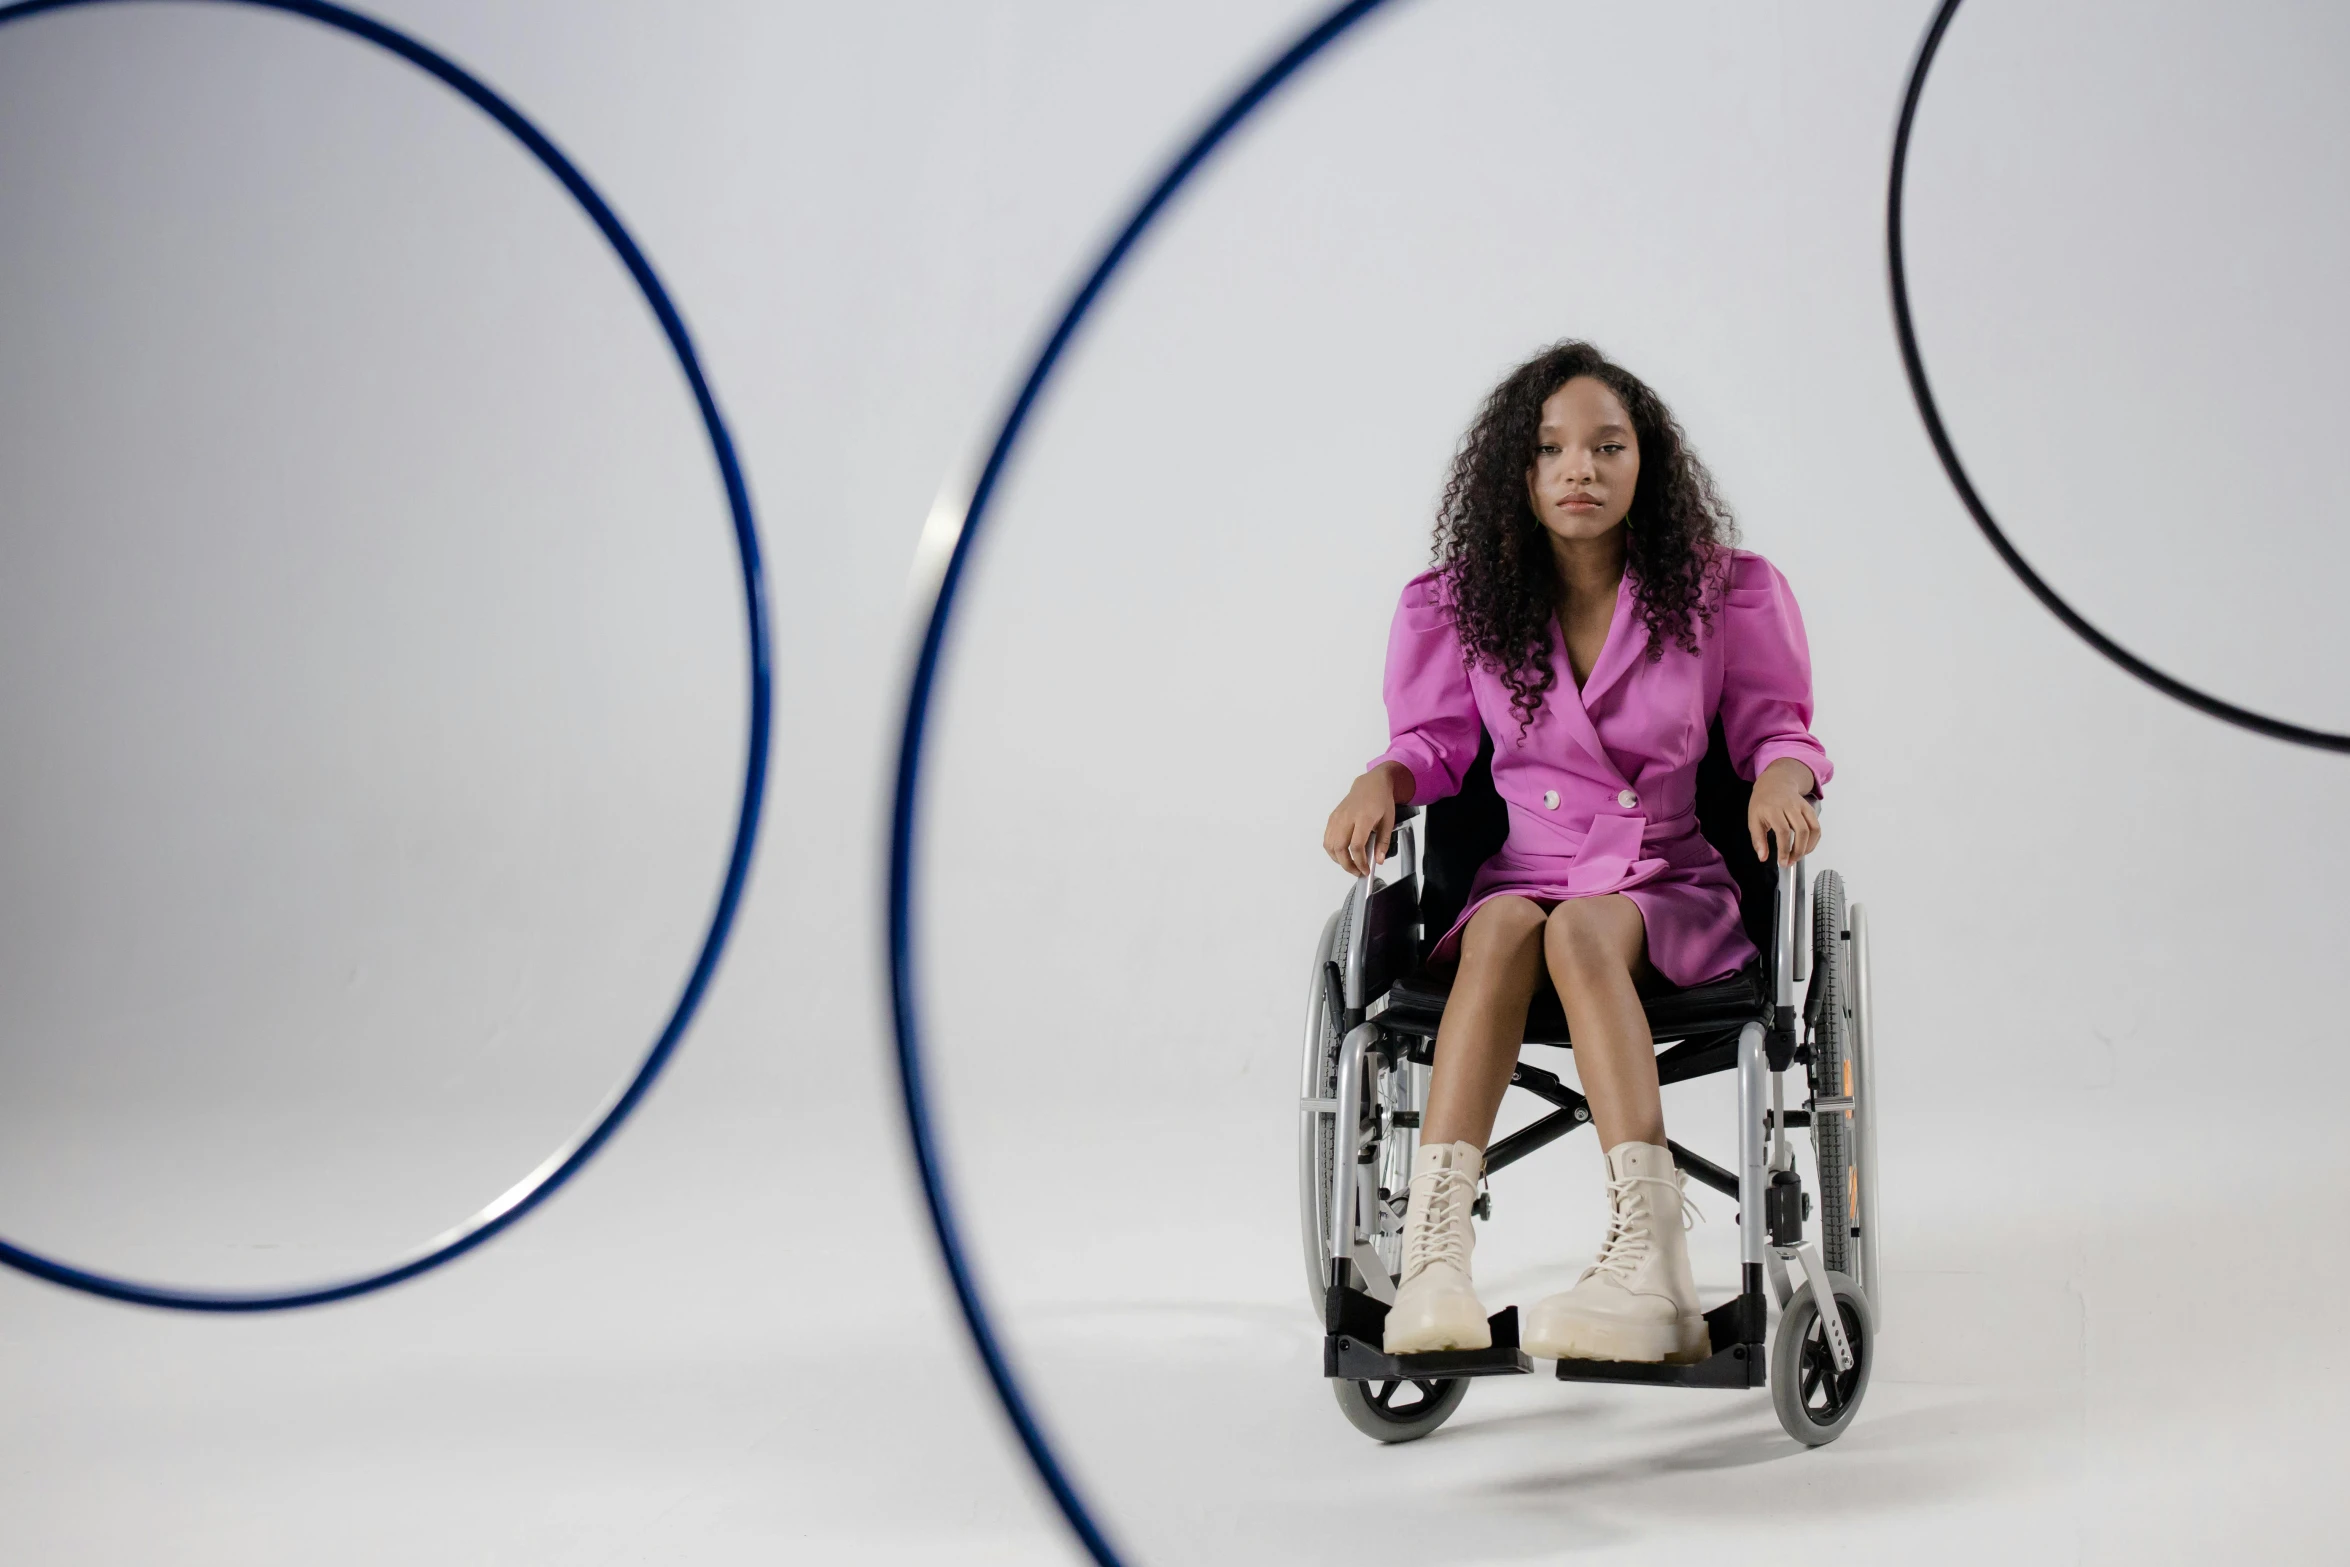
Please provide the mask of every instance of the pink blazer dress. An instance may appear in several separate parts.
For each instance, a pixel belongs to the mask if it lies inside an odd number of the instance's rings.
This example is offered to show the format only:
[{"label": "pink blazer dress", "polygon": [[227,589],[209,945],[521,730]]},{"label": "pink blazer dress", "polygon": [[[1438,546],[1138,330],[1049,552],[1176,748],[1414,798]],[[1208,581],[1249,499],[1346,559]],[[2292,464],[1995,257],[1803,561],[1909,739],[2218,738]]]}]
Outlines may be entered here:
[{"label": "pink blazer dress", "polygon": [[1699,627],[1694,655],[1668,640],[1659,661],[1651,662],[1629,571],[1619,588],[1613,619],[1586,685],[1578,692],[1555,618],[1549,655],[1558,679],[1522,738],[1508,689],[1490,668],[1467,666],[1443,576],[1432,570],[1407,582],[1392,624],[1383,683],[1392,743],[1366,766],[1392,760],[1410,769],[1417,806],[1455,794],[1480,749],[1481,728],[1493,736],[1492,780],[1509,813],[1506,843],[1475,875],[1463,913],[1431,951],[1434,962],[1457,958],[1459,935],[1477,909],[1495,895],[1518,894],[1545,902],[1622,892],[1644,916],[1649,959],[1665,981],[1684,987],[1735,972],[1756,955],[1741,925],[1737,888],[1721,857],[1700,831],[1694,808],[1696,772],[1718,713],[1734,769],[1749,781],[1780,756],[1801,759],[1824,789],[1833,769],[1809,727],[1813,706],[1808,647],[1797,606],[1786,579],[1760,555],[1739,550],[1711,625]]}]

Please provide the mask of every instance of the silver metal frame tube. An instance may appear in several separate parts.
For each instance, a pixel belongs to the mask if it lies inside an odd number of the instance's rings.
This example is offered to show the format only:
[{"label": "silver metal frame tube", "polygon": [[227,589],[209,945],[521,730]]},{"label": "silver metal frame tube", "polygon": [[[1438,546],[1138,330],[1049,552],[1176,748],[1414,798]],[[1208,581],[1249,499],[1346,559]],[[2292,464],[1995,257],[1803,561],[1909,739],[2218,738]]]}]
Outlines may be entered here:
[{"label": "silver metal frame tube", "polygon": [[1795,983],[1804,983],[1811,977],[1812,945],[1812,916],[1806,873],[1808,862],[1807,858],[1798,861],[1795,868],[1792,970],[1792,978]]},{"label": "silver metal frame tube", "polygon": [[1348,1032],[1338,1057],[1337,1100],[1328,1243],[1334,1279],[1344,1278],[1335,1266],[1351,1260],[1355,1235],[1358,1135],[1362,1117],[1363,1055],[1379,1032],[1373,1024],[1365,1023]]},{"label": "silver metal frame tube", "polygon": [[1785,1116],[1783,1092],[1784,1073],[1773,1071],[1770,1075],[1770,1097],[1772,1117],[1772,1130],[1766,1165],[1773,1171],[1792,1168],[1792,1155],[1788,1152],[1785,1134]]},{"label": "silver metal frame tube", "polygon": [[1739,1200],[1741,1216],[1740,1245],[1742,1263],[1760,1266],[1764,1260],[1767,1238],[1763,1195],[1766,1188],[1764,1116],[1768,1073],[1765,1052],[1765,1032],[1761,1024],[1750,1022],[1740,1031],[1738,1051],[1738,1081],[1740,1124]]},{"label": "silver metal frame tube", "polygon": [[1346,945],[1342,961],[1343,1001],[1349,1009],[1363,1008],[1369,999],[1364,995],[1367,954],[1367,903],[1374,879],[1367,875],[1355,881],[1342,912],[1342,921],[1346,934]]},{"label": "silver metal frame tube", "polygon": [[1807,1243],[1791,1249],[1799,1259],[1806,1277],[1809,1294],[1821,1319],[1823,1335],[1830,1349],[1832,1360],[1839,1373],[1851,1371],[1854,1363],[1854,1356],[1830,1287],[1826,1268],[1818,1250]]},{"label": "silver metal frame tube", "polygon": [[1871,1015],[1867,924],[1864,908],[1856,903],[1847,910],[1852,944],[1854,1037],[1857,1044],[1860,1134],[1859,1138],[1862,1284],[1880,1331],[1883,1319],[1883,1290],[1878,1247],[1878,1167],[1876,1137],[1877,1109],[1873,1024]]},{"label": "silver metal frame tube", "polygon": [[1335,910],[1326,921],[1315,950],[1316,956],[1310,973],[1300,1091],[1301,1099],[1318,1098],[1322,1091],[1319,1068],[1324,965],[1329,961],[1340,915]]},{"label": "silver metal frame tube", "polygon": [[1789,1007],[1793,1006],[1793,956],[1795,949],[1795,870],[1782,865],[1777,873],[1775,930],[1778,938],[1775,944],[1773,1001],[1776,1006]]}]

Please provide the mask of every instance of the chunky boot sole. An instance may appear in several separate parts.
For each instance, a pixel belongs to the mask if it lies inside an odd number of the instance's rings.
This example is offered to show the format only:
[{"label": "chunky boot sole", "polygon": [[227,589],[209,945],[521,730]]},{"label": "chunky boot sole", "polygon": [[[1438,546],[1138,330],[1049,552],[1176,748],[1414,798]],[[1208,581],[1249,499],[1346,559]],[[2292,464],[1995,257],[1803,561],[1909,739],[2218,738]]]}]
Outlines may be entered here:
[{"label": "chunky boot sole", "polygon": [[1392,1355],[1422,1353],[1443,1350],[1483,1350],[1492,1346],[1491,1326],[1478,1303],[1472,1297],[1455,1307],[1451,1303],[1401,1319],[1392,1308],[1387,1316],[1381,1345],[1383,1352]]},{"label": "chunky boot sole", "polygon": [[1530,1355],[1552,1359],[1580,1359],[1651,1363],[1694,1363],[1711,1357],[1710,1332],[1704,1317],[1698,1315],[1671,1324],[1578,1319],[1547,1322],[1536,1316],[1529,1324],[1521,1345]]}]

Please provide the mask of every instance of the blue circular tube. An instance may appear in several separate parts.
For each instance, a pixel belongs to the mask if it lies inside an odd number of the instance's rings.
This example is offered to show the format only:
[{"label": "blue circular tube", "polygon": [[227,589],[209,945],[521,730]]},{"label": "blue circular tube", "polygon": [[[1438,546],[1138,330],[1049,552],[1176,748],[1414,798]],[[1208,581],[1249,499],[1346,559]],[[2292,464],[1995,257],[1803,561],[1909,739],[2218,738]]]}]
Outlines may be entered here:
[{"label": "blue circular tube", "polygon": [[1134,247],[1179,191],[1235,130],[1320,53],[1388,1],[1349,0],[1325,14],[1222,106],[1153,183],[1071,297],[1012,399],[968,498],[948,496],[935,511],[923,543],[924,565],[937,571],[907,691],[895,774],[887,915],[892,1011],[903,1106],[933,1230],[964,1320],[996,1393],[1027,1455],[1073,1530],[1099,1567],[1120,1567],[1121,1560],[1055,1456],[1009,1366],[966,1257],[929,1114],[924,1085],[915,959],[912,946],[914,861],[922,746],[948,622],[963,573],[1002,474],[1040,395],[1084,319]]},{"label": "blue circular tube", "polygon": [[[750,682],[749,743],[735,830],[724,881],[695,961],[669,1017],[633,1076],[607,1103],[592,1124],[489,1206],[386,1270],[287,1290],[248,1292],[186,1289],[117,1278],[65,1264],[0,1239],[0,1263],[61,1286],[136,1305],[191,1312],[252,1313],[314,1306],[361,1296],[413,1279],[482,1245],[540,1205],[591,1160],[642,1101],[677,1047],[703,996],[728,939],[748,873],[760,816],[769,744],[771,676],[767,606],[754,516],[731,439],[680,316],[654,270],[613,211],[569,159],[513,106],[461,67],[422,43],[370,17],[321,0],[188,0],[192,3],[241,5],[303,17],[381,48],[440,81],[480,109],[524,146],[585,211],[624,264],[657,319],[693,395],[726,490],[739,561],[749,636]],[[0,27],[46,13],[127,0],[25,0],[0,7]]]},{"label": "blue circular tube", "polygon": [[2264,736],[2322,750],[2350,753],[2350,734],[2312,729],[2252,711],[2212,695],[2153,666],[2099,630],[2044,581],[2008,539],[1971,482],[1942,419],[1928,381],[1911,314],[1903,233],[1904,186],[1913,124],[1931,65],[1962,0],[1943,0],[1923,35],[1906,84],[1891,157],[1887,201],[1887,260],[1896,335],[1912,395],[1938,457],[1958,496],[2003,563],[2060,622],[2103,656],[2154,689],[2212,717]]}]

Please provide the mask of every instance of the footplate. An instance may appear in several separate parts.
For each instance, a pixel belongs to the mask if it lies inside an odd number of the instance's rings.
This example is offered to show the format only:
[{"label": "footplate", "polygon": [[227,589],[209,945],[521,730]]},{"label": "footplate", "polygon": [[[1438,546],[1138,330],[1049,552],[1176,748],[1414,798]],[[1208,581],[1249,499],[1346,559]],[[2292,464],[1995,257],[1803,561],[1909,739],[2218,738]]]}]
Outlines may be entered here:
[{"label": "footplate", "polygon": [[1326,1310],[1325,1377],[1359,1381],[1447,1380],[1471,1377],[1531,1373],[1533,1360],[1520,1348],[1516,1306],[1507,1307],[1488,1318],[1492,1341],[1490,1348],[1389,1355],[1381,1349],[1387,1306],[1358,1290],[1342,1286],[1333,1289]]},{"label": "footplate", "polygon": [[1593,1381],[1729,1389],[1743,1389],[1765,1386],[1766,1370],[1761,1344],[1744,1342],[1748,1311],[1761,1316],[1761,1299],[1736,1296],[1705,1315],[1714,1352],[1703,1361],[1682,1364],[1568,1359],[1558,1360],[1556,1374],[1562,1381]]}]

